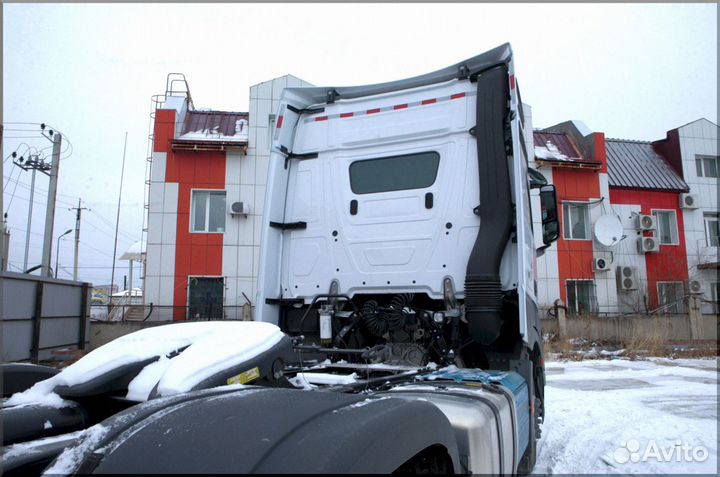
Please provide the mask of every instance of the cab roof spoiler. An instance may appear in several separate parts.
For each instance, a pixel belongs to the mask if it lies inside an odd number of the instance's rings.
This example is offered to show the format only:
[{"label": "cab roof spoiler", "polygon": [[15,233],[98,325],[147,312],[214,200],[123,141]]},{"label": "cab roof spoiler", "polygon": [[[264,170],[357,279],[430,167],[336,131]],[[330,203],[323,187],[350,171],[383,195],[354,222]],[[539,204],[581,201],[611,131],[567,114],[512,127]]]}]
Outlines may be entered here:
[{"label": "cab roof spoiler", "polygon": [[349,99],[391,92],[434,84],[456,79],[465,79],[473,77],[482,72],[500,65],[507,65],[512,58],[512,49],[509,43],[505,43],[493,49],[448,67],[433,72],[410,78],[389,82],[370,85],[345,87],[321,87],[299,88],[287,88],[287,91],[306,100],[308,105],[326,103],[332,103],[338,99]]}]

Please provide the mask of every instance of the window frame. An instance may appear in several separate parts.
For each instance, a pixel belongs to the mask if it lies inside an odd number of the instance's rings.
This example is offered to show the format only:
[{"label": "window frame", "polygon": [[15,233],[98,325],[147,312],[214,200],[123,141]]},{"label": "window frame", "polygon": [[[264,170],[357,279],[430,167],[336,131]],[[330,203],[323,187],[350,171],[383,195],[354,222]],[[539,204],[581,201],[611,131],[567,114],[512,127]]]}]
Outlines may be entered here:
[{"label": "window frame", "polygon": [[[677,211],[673,209],[651,209],[650,213],[655,217],[656,227],[657,232],[656,237],[660,245],[665,245],[678,246],[680,243],[679,229],[678,216]],[[664,213],[671,213],[674,218],[673,222],[674,226],[674,233],[671,229],[670,234],[671,240],[675,240],[665,244],[662,240],[662,237],[660,229],[660,222],[657,212]]]},{"label": "window frame", "polygon": [[[575,201],[567,200],[569,201],[562,201],[562,216],[563,240],[592,241],[592,228],[590,222],[590,217],[589,202]],[[587,238],[581,238],[569,237],[565,235],[567,215],[572,216],[571,207],[568,207],[569,214],[565,214],[565,205],[582,205],[585,213],[586,225],[585,231]],[[567,221],[569,233],[572,235],[572,223]]]},{"label": "window frame", "polygon": [[[227,189],[202,189],[191,189],[190,194],[190,204],[189,225],[190,233],[217,234],[224,234],[226,230],[227,218]],[[210,195],[222,195],[225,197],[225,206],[223,210],[223,231],[209,231],[210,211]],[[209,193],[205,205],[205,228],[202,230],[195,230],[195,212],[196,194],[199,193]]]},{"label": "window frame", "polygon": [[[698,177],[716,179],[720,177],[720,156],[705,155],[695,154],[696,169],[696,173]],[[715,164],[715,175],[713,176],[709,175],[706,167],[705,160],[714,160]]]},{"label": "window frame", "polygon": [[[569,314],[576,316],[581,314],[578,309],[579,307],[579,303],[577,299],[578,293],[578,287],[577,289],[578,282],[587,283],[591,285],[591,302],[589,310],[585,310],[582,314],[597,314],[599,311],[599,305],[597,297],[597,287],[596,280],[592,279],[566,279],[565,282],[566,302],[567,308]],[[573,284],[575,301],[574,305],[571,309],[568,286],[572,283]]]},{"label": "window frame", "polygon": [[[678,286],[682,297],[686,295],[684,287],[685,285],[683,281],[676,281],[670,280],[668,281],[656,281],[656,287],[657,295],[658,303],[657,301],[658,308],[663,307],[662,298],[664,296],[661,292],[661,285],[665,285],[672,284]],[[670,308],[666,308],[660,313],[675,314],[681,314],[685,313],[685,304],[683,300],[675,302],[673,306],[678,307],[675,311],[669,312]]]},{"label": "window frame", "polygon": [[720,214],[717,212],[703,212],[703,219],[705,231],[706,245],[709,247],[720,247],[720,233],[716,239],[717,244],[713,245],[712,242],[710,232],[711,232],[709,224],[710,222],[714,222],[718,223],[718,229],[720,229]]},{"label": "window frame", "polygon": [[709,282],[713,313],[714,315],[720,314],[720,303],[717,302],[720,300],[720,282]]}]

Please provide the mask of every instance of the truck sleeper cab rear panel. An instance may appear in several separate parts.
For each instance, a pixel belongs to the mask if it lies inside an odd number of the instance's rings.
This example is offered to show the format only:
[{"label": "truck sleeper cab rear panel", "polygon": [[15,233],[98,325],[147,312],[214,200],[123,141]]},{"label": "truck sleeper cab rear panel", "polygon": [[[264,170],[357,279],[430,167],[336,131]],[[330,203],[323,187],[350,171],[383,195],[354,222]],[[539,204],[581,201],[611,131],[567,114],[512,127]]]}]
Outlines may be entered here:
[{"label": "truck sleeper cab rear panel", "polygon": [[528,470],[534,462],[537,422],[533,407],[543,410],[542,344],[534,288],[535,250],[530,212],[528,170],[523,117],[509,44],[435,73],[390,83],[344,88],[288,88],[282,93],[273,137],[261,239],[256,319],[275,323],[287,332],[298,335],[296,343],[345,349],[338,355],[323,347],[332,359],[421,367],[432,361],[464,367],[517,371],[527,383],[528,401],[517,413],[529,428],[521,467]]},{"label": "truck sleeper cab rear panel", "polygon": [[[351,295],[379,291],[383,293],[422,292],[434,299],[443,299],[443,278],[451,278],[458,299],[464,299],[464,283],[469,256],[483,221],[472,212],[479,203],[476,141],[468,131],[476,126],[476,88],[473,82],[457,79],[461,67],[481,69],[507,61],[511,70],[509,44],[461,64],[423,77],[382,85],[348,88],[294,88],[285,90],[278,113],[279,128],[275,129],[266,200],[266,220],[263,225],[258,287],[259,319],[276,321],[279,309],[266,300],[301,298],[307,305],[317,293],[326,293],[333,279],[339,282],[339,292]],[[437,178],[429,187],[354,195],[349,170],[353,163],[396,155],[431,153],[441,154]],[[501,261],[502,290],[519,289],[518,271],[528,266],[519,264],[517,248],[508,242]],[[284,230],[270,228],[268,221],[291,224],[305,222],[305,229]],[[317,100],[325,100],[327,91],[335,91],[337,97],[334,103],[312,103]],[[530,272],[522,274],[532,280],[532,257],[522,257],[530,260]],[[525,322],[519,324],[524,337],[527,327]],[[509,176],[514,191],[514,169]],[[522,291],[533,293],[532,283]]]}]

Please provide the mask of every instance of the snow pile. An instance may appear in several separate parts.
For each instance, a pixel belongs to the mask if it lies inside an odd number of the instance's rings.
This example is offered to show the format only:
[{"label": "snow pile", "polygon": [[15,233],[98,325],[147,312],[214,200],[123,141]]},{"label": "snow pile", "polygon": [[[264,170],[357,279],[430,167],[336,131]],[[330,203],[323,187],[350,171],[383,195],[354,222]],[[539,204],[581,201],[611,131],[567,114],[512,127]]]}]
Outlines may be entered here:
[{"label": "snow pile", "polygon": [[[547,384],[545,390],[546,413],[534,473],[541,474],[678,474],[701,473],[717,475],[717,361],[704,359],[633,361],[615,359],[610,361],[546,362]],[[694,449],[690,454],[700,459],[687,459],[683,446]]]},{"label": "snow pile", "polygon": [[535,157],[539,159],[546,159],[566,161],[570,159],[566,155],[561,153],[556,145],[549,140],[548,139],[545,146],[535,146],[534,149]]},{"label": "snow pile", "polygon": [[214,329],[211,335],[195,341],[190,347],[174,358],[158,383],[158,391],[160,395],[169,395],[187,391],[205,379],[227,368],[238,365],[270,349],[281,341],[284,335],[276,325],[262,322],[208,322],[195,324],[213,325]]},{"label": "snow pile", "polygon": [[[128,399],[145,400],[157,383],[160,395],[169,395],[187,391],[197,384],[223,369],[237,365],[271,348],[285,336],[276,325],[260,322],[189,322],[165,325],[144,329],[119,338],[91,352],[49,379],[39,382],[24,392],[15,394],[7,401],[6,405],[33,404],[39,403],[55,407],[62,407],[69,404],[52,392],[57,385],[71,386],[89,381],[121,366],[139,362],[156,357],[160,359],[145,367],[129,385]],[[165,356],[184,348],[182,352],[170,359]]]},{"label": "snow pile", "polygon": [[356,382],[358,377],[356,373],[353,373],[349,375],[342,375],[327,373],[306,372],[304,373],[298,373],[298,376],[302,375],[302,379],[298,382],[302,383],[304,381],[310,384],[324,384],[328,385],[349,384]]}]

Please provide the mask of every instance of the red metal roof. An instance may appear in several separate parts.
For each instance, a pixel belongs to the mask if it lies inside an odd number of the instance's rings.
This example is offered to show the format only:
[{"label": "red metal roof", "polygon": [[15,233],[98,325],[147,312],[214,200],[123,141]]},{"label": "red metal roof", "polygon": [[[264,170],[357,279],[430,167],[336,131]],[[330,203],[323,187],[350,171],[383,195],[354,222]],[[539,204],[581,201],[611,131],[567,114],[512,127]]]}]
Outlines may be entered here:
[{"label": "red metal roof", "polygon": [[234,136],[236,133],[236,122],[241,119],[249,121],[249,114],[245,112],[207,111],[188,111],[185,116],[183,127],[181,134],[208,131],[224,136]]},{"label": "red metal roof", "polygon": [[588,158],[584,158],[569,136],[564,133],[558,133],[538,131],[534,131],[533,136],[536,160],[543,160],[553,162],[561,162],[596,163],[598,162]]}]

